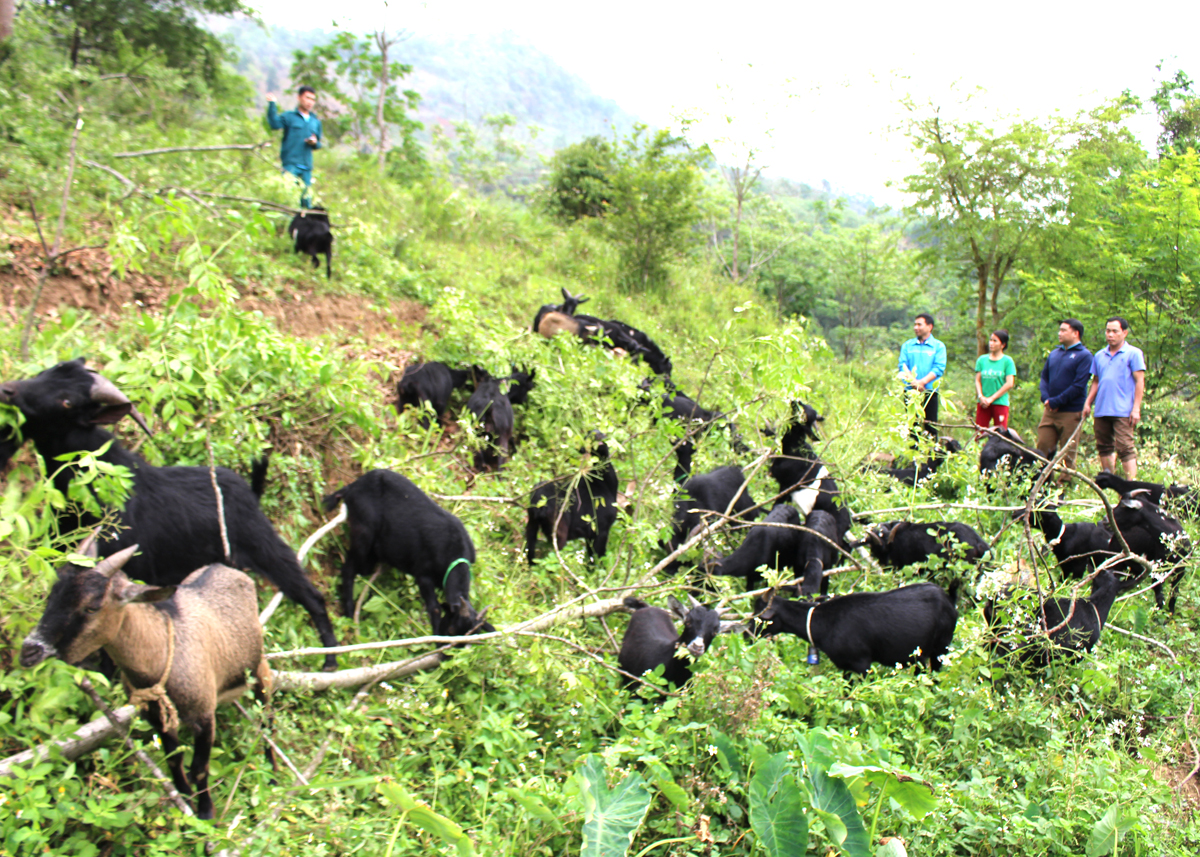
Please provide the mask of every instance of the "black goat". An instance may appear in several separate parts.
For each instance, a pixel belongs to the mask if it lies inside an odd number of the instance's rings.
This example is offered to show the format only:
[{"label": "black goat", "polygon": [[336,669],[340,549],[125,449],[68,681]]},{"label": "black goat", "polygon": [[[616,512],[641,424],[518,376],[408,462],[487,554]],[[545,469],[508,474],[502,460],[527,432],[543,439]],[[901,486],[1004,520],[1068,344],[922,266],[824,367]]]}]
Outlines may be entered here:
[{"label": "black goat", "polygon": [[758,569],[763,566],[776,569],[789,568],[796,577],[800,576],[802,570],[799,550],[801,531],[792,527],[800,526],[800,517],[795,507],[788,504],[779,504],[774,507],[763,521],[764,525],[754,525],[740,546],[727,556],[716,559],[707,565],[707,570],[714,574],[744,578],[748,589],[755,589],[761,585],[763,578]]},{"label": "black goat", "polygon": [[988,438],[980,454],[979,471],[986,474],[994,471],[1005,465],[1011,472],[1021,468],[1035,468],[1045,464],[1046,460],[1040,453],[1023,448],[1023,440],[1017,432],[1009,428],[1001,428]]},{"label": "black goat", "polygon": [[577,307],[591,299],[585,297],[572,295],[563,287],[564,303],[556,305],[548,304],[539,308],[532,325],[532,330],[549,339],[561,332],[570,332],[589,344],[605,343],[607,347],[622,350],[635,361],[644,361],[655,374],[669,376],[672,370],[672,363],[653,340],[642,331],[618,320],[605,320],[593,316],[577,313]]},{"label": "black goat", "polygon": [[801,587],[801,595],[807,597],[819,592],[821,596],[827,596],[829,585],[829,578],[823,573],[836,565],[839,556],[838,547],[844,547],[838,522],[834,516],[819,509],[814,509],[805,519],[805,527],[812,532],[801,532],[799,547],[800,561],[803,567],[803,579]]},{"label": "black goat", "polygon": [[[1041,531],[1066,577],[1078,579],[1086,576],[1111,555],[1110,548],[1112,533],[1103,525],[1084,522],[1066,524],[1054,509],[1033,509],[1030,518],[1031,525]],[[1013,517],[1018,520],[1024,517],[1024,512],[1019,512]]]},{"label": "black goat", "polygon": [[958,522],[914,522],[894,521],[868,527],[865,540],[853,544],[856,548],[866,543],[875,559],[882,565],[898,569],[936,557],[948,558],[958,556],[975,563],[988,551],[988,545],[972,527]]},{"label": "black goat", "polygon": [[[405,476],[384,469],[371,470],[352,483],[326,496],[323,502],[327,511],[345,502],[349,529],[349,545],[341,572],[340,601],[344,616],[354,615],[354,578],[370,575],[378,564],[384,563],[415,578],[435,636],[463,636],[482,621],[470,603],[471,565],[476,559],[475,547],[460,519],[439,506]],[[445,601],[439,604],[436,589],[442,589]],[[481,631],[495,630],[482,622]]]},{"label": "black goat", "polygon": [[325,255],[327,270],[327,279],[331,279],[331,261],[333,237],[329,219],[323,207],[315,206],[309,210],[296,215],[289,226],[288,231],[294,242],[294,252],[311,256],[314,268],[319,267],[319,255]]},{"label": "black goat", "polygon": [[[472,378],[471,371],[452,369],[441,362],[428,362],[406,366],[397,387],[397,411],[401,413],[406,406],[421,409],[427,402],[438,421],[446,414],[452,390],[468,385]],[[426,413],[420,421],[423,428],[429,428],[431,421]]]},{"label": "black goat", "polygon": [[527,561],[533,564],[539,529],[557,549],[572,539],[584,539],[590,557],[605,556],[609,532],[617,514],[618,476],[602,436],[597,436],[598,444],[593,453],[600,463],[582,473],[578,478],[567,477],[540,484],[532,493],[525,533]]},{"label": "black goat", "polygon": [[800,401],[793,401],[791,419],[781,441],[781,454],[772,458],[769,467],[770,475],[776,480],[781,494],[790,496],[792,501],[806,517],[815,508],[832,514],[838,522],[839,540],[843,539],[851,524],[851,513],[847,506],[842,505],[840,491],[827,466],[819,457],[809,442],[817,438],[817,424],[825,419],[813,407]]},{"label": "black goat", "polygon": [[[1093,579],[1090,598],[1073,601],[1069,598],[1059,597],[1045,600],[1037,616],[1037,628],[1028,630],[1020,642],[1014,645],[997,638],[993,649],[1016,654],[1022,662],[1030,665],[1047,666],[1057,652],[1068,651],[1078,654],[1082,650],[1090,653],[1098,642],[1119,589],[1118,581],[1111,571],[1105,570]],[[992,601],[985,603],[984,618],[989,628],[995,628],[995,608]],[[1041,624],[1044,611],[1046,625]],[[1045,630],[1052,631],[1047,638]]]},{"label": "black goat", "polygon": [[[688,497],[675,501],[674,530],[673,536],[665,546],[668,553],[672,552],[687,540],[692,532],[703,524],[703,512],[725,513],[728,508],[730,516],[738,516],[744,521],[758,517],[759,512],[743,516],[756,505],[748,490],[743,490],[747,483],[741,467],[729,465],[689,478],[682,486],[683,493]],[[674,571],[679,564],[677,559],[670,567]]]},{"label": "black goat", "polygon": [[[677,656],[676,651],[681,649],[696,659],[705,653],[717,634],[731,631],[736,625],[722,622],[720,616],[723,611],[705,607],[689,596],[691,608],[687,609],[673,596],[668,596],[669,612],[631,597],[625,599],[625,605],[634,611],[625,632],[618,658],[618,665],[625,674],[620,680],[625,688],[636,682],[628,676],[641,676],[663,665],[665,679],[676,687],[682,686],[692,675],[691,663],[681,654]],[[672,613],[684,622],[683,631],[677,632]]]},{"label": "black goat", "polygon": [[536,369],[525,371],[513,366],[511,373],[508,377],[510,384],[506,394],[512,405],[525,405],[535,385]]},{"label": "black goat", "polygon": [[1175,507],[1179,507],[1189,515],[1195,515],[1200,507],[1200,491],[1183,485],[1173,484],[1168,487],[1163,484],[1125,479],[1107,471],[1101,471],[1094,480],[1099,487],[1124,495],[1140,489],[1147,492],[1145,496],[1155,505],[1162,505],[1164,498]]},{"label": "black goat", "polygon": [[[304,573],[293,551],[283,542],[262,511],[251,487],[237,473],[222,467],[214,468],[224,515],[220,518],[211,470],[201,466],[156,467],[124,448],[113,435],[97,426],[115,423],[130,413],[145,427],[129,399],[108,381],[78,359],[53,366],[30,379],[0,384],[0,402],[18,408],[24,416],[23,435],[34,443],[59,491],[66,496],[76,468],[61,466],[56,457],[72,452],[94,451],[110,443],[101,460],[128,468],[134,480],[131,495],[118,517],[115,530],[101,539],[98,551],[103,558],[134,544],[140,544],[142,553],[129,560],[123,569],[131,578],[159,586],[179,584],[198,567],[220,562],[254,571],[267,579],[310,614],[325,648],[338,646],[321,594]],[[66,510],[59,514],[59,530],[63,532],[100,523],[91,513]],[[223,520],[231,556],[225,556],[221,526]],[[326,655],[325,669],[336,669],[336,656]]]},{"label": "black goat", "polygon": [[501,389],[501,382],[509,380],[493,378],[485,376],[477,385],[466,406],[482,424],[486,445],[475,453],[475,466],[477,470],[498,470],[509,457],[515,422],[511,401]]},{"label": "black goat", "polygon": [[[1113,511],[1114,519],[1131,552],[1155,563],[1166,563],[1171,566],[1162,578],[1152,586],[1157,607],[1164,608],[1163,584],[1169,579],[1173,580],[1171,592],[1166,605],[1170,613],[1174,613],[1180,580],[1185,572],[1185,560],[1191,551],[1190,541],[1179,521],[1153,503],[1138,489],[1123,496]],[[1127,581],[1122,588],[1130,588],[1144,576],[1143,566],[1133,560],[1126,560],[1114,566],[1114,570],[1127,576]],[[1123,551],[1120,540],[1114,533],[1108,549],[1115,553]]]},{"label": "black goat", "polygon": [[938,439],[930,459],[919,464],[915,462],[905,467],[889,467],[879,468],[880,471],[907,485],[914,485],[927,479],[937,471],[949,455],[961,452],[963,446],[956,440],[949,437],[943,437]]},{"label": "black goat", "polygon": [[827,654],[836,667],[848,673],[865,674],[873,662],[889,665],[907,665],[916,661],[927,661],[931,670],[938,671],[952,641],[958,618],[956,606],[957,585],[948,593],[935,584],[923,583],[877,593],[854,593],[833,598],[821,603],[788,600],[778,596],[755,599],[754,612],[762,622],[755,630],[763,636],[790,633],[807,640],[811,646]]}]

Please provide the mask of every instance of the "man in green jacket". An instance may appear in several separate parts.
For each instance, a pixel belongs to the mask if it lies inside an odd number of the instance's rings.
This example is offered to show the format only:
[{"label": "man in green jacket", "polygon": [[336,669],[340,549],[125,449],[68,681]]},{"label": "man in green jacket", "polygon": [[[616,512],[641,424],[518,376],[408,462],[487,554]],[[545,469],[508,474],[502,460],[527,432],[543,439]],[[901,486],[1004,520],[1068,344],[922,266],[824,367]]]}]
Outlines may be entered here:
[{"label": "man in green jacket", "polygon": [[315,89],[302,85],[298,90],[296,110],[280,113],[274,94],[268,94],[267,122],[272,130],[283,130],[280,154],[282,170],[297,177],[304,185],[300,201],[301,208],[312,208],[310,193],[312,174],[312,151],[321,147],[322,127],[320,120],[313,111],[316,99]]}]

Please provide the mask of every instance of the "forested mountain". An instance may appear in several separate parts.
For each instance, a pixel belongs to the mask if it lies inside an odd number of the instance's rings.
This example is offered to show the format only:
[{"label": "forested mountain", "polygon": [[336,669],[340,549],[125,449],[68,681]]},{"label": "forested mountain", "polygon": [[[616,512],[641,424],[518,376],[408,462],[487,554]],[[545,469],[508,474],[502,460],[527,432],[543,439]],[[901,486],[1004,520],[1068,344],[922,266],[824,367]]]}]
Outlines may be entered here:
[{"label": "forested mountain", "polygon": [[[636,120],[613,101],[597,95],[582,79],[569,73],[548,56],[510,32],[488,36],[436,37],[415,33],[398,45],[392,59],[411,65],[414,71],[404,82],[404,88],[414,89],[422,96],[416,117],[430,128],[462,121],[478,124],[488,115],[507,113],[515,116],[518,126],[537,125],[542,131],[533,144],[538,150],[551,151],[592,134],[626,133]],[[288,84],[293,51],[307,50],[334,37],[334,30],[295,30],[279,27],[266,29],[249,20],[211,20],[210,25],[233,45],[237,52],[236,69],[247,77],[260,92],[283,90]]]}]

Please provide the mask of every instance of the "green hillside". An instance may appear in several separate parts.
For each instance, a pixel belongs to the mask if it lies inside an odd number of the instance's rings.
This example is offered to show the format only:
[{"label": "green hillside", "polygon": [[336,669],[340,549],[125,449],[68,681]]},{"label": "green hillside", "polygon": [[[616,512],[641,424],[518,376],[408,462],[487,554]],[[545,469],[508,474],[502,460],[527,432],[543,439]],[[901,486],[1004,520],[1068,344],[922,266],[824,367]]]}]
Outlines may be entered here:
[{"label": "green hillside", "polygon": [[[267,136],[252,85],[227,66],[210,78],[135,41],[70,62],[66,11],[22,7],[14,34],[0,48],[0,381],[16,380],[80,356],[129,398],[155,431],[149,440],[125,419],[115,433],[153,465],[227,466],[249,477],[254,459],[271,454],[262,507],[286,542],[297,549],[329,517],[321,498],[375,467],[400,472],[462,520],[476,547],[470,600],[501,633],[458,647],[430,635],[414,580],[389,567],[358,585],[355,615],[337,609],[338,572],[349,536],[344,524],[317,542],[305,564],[345,645],[335,674],[319,673],[318,638],[305,611],[285,601],[263,630],[275,677],[269,736],[291,763],[272,773],[263,758],[266,715],[249,697],[218,710],[211,774],[215,820],[186,816],[130,747],[115,738],[81,754],[51,748],[38,762],[11,762],[18,753],[57,746],[99,716],[74,667],[56,659],[24,671],[17,651],[42,614],[51,583],[85,534],[57,531],[58,512],[73,504],[99,512],[128,494],[129,473],[84,454],[75,488],[64,494],[28,443],[6,463],[0,509],[0,854],[625,855],[1194,855],[1199,847],[1195,688],[1200,666],[1195,565],[1186,545],[1176,614],[1156,609],[1145,580],[1115,603],[1097,649],[1034,671],[996,655],[982,607],[1015,569],[1034,569],[1037,584],[1000,605],[1016,626],[1036,622],[1038,592],[1089,594],[1062,578],[1041,534],[1012,521],[1027,502],[1057,502],[1066,521],[1098,521],[1105,507],[1081,474],[1063,490],[1004,473],[985,484],[972,438],[975,280],[939,223],[850,218],[854,201],[805,219],[754,187],[736,221],[727,176],[704,152],[648,130],[562,149],[524,199],[479,190],[504,160],[467,150],[402,174],[345,144],[317,151],[314,188],[334,224],[333,278],[294,252],[287,231],[298,189],[278,173],[277,138]],[[623,691],[616,669],[630,595],[659,606],[691,595],[750,624],[754,598],[737,579],[704,575],[703,564],[743,543],[745,527],[733,520],[685,550],[680,574],[665,571],[675,499],[675,451],[685,434],[643,390],[646,366],[566,335],[544,340],[529,328],[540,305],[560,302],[562,289],[590,298],[581,310],[642,329],[672,358],[676,386],[738,426],[695,434],[694,474],[735,463],[745,469],[748,493],[766,508],[785,501],[768,469],[798,399],[824,414],[817,447],[854,515],[853,539],[871,522],[959,520],[992,545],[986,561],[936,560],[901,570],[883,568],[862,549],[839,555],[829,593],[874,592],[927,580],[957,591],[958,628],[939,671],[876,664],[865,677],[845,678],[826,654],[809,666],[807,640],[719,635],[682,689]],[[1053,316],[1075,310],[1093,326],[1136,277],[1159,288],[1162,259],[1111,247],[1127,277],[1105,277],[1098,248],[1056,216],[995,298],[1020,360],[1012,423],[1028,433],[1040,408],[1034,384]],[[1174,356],[1164,344],[1188,342],[1189,293],[1173,285],[1169,307],[1147,285],[1133,317],[1156,371],[1140,441],[1141,479],[1187,481],[1196,460],[1190,346]],[[472,455],[487,441],[457,392],[443,425],[395,409],[397,379],[414,359],[537,374],[529,403],[515,406],[518,446],[500,471],[476,472]],[[945,380],[942,431],[966,445],[923,484],[904,486],[868,463],[873,453],[913,456],[913,414],[895,377],[895,350],[916,311],[933,306],[955,360]],[[590,562],[580,540],[524,555],[528,497],[541,481],[586,473],[595,431],[603,432],[621,483],[620,510],[605,556]],[[1180,271],[1194,271],[1189,243],[1121,204],[1161,202],[1148,182],[1071,200],[1090,221],[1109,214],[1148,248],[1177,247]],[[1143,153],[1129,177],[1168,170],[1185,185],[1197,159],[1187,147],[1176,161]],[[15,450],[20,410],[0,405],[0,456]],[[161,744],[143,719],[131,732],[132,745],[163,767]],[[114,709],[127,700],[119,681],[87,673]],[[1181,194],[1175,223],[1193,223],[1197,198]],[[787,572],[763,569],[770,585],[787,583]],[[259,580],[259,606],[274,593]]]}]

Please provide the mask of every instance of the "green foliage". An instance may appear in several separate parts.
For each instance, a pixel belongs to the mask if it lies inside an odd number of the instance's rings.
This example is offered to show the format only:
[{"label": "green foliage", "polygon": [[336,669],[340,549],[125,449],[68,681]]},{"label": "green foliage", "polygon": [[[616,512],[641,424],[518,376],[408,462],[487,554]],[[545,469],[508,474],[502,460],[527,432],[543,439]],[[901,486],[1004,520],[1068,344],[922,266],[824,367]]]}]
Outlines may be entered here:
[{"label": "green foliage", "polygon": [[602,217],[613,205],[610,175],[615,170],[613,145],[598,136],[591,136],[582,141],[559,149],[550,160],[545,197],[546,208],[552,217],[566,223],[577,221],[585,217]]},{"label": "green foliage", "polygon": [[[104,70],[110,70],[109,60],[127,47],[137,52],[152,52],[161,56],[167,67],[197,74],[207,83],[212,84],[221,77],[221,65],[226,57],[225,46],[200,22],[203,16],[230,16],[252,12],[239,0],[57,0],[46,4],[52,14],[50,31],[59,48],[68,55],[71,66],[92,65]],[[26,7],[17,26],[18,31],[25,23]]]}]

